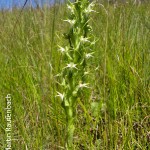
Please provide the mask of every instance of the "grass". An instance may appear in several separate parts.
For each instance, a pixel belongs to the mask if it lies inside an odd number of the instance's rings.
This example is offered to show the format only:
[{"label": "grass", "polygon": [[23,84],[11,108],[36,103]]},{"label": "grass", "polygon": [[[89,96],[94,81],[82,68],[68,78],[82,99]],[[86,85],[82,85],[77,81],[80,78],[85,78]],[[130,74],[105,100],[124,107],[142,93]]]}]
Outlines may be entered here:
[{"label": "grass", "polygon": [[[150,85],[150,37],[150,15],[149,4],[144,4],[137,6],[129,4],[124,5],[120,4],[115,7],[112,5],[96,5],[95,10],[99,13],[93,13],[90,24],[93,28],[93,33],[98,41],[94,47],[95,54],[94,58],[90,63],[90,68],[91,72],[89,82],[92,87],[92,93],[90,97],[90,103],[85,103],[78,101],[76,122],[75,125],[76,127],[74,135],[74,149],[93,150],[133,150],[137,149],[142,150],[148,150],[150,141]],[[63,65],[62,56],[57,50],[59,45],[66,45],[68,41],[63,39],[62,34],[67,32],[69,26],[61,19],[66,19],[67,13],[64,5],[56,5],[55,7],[33,10],[26,9],[22,14],[15,28],[14,26],[19,15],[20,11],[15,9],[13,12],[0,12],[0,62],[1,66],[0,73],[0,89],[1,93],[0,98],[0,149],[5,149],[5,138],[6,136],[4,131],[6,123],[5,116],[5,109],[6,105],[5,100],[6,95],[10,93],[12,97],[12,149],[53,150],[60,149],[64,149],[65,141],[64,134],[66,121],[64,112],[61,106],[61,102],[56,96],[59,89],[57,74],[59,73]]]}]

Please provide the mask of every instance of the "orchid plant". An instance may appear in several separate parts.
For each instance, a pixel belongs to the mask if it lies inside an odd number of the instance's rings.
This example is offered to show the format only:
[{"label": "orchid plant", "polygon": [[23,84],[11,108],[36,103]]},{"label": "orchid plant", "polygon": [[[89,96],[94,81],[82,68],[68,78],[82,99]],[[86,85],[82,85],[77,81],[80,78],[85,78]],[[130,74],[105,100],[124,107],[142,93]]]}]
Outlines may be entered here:
[{"label": "orchid plant", "polygon": [[60,84],[63,92],[57,92],[62,101],[62,107],[64,108],[66,117],[66,144],[65,146],[67,150],[73,149],[73,138],[75,127],[74,123],[75,123],[77,100],[81,98],[86,89],[90,88],[88,83],[87,81],[87,77],[89,74],[88,66],[88,62],[93,56],[93,48],[92,48],[95,43],[93,39],[91,26],[89,24],[90,17],[90,13],[94,11],[93,9],[94,3],[90,3],[89,0],[76,0],[74,3],[69,0],[68,1],[67,7],[69,11],[69,15],[68,19],[64,21],[69,23],[70,27],[69,32],[65,34],[65,38],[68,39],[68,45],[64,47],[59,46],[59,51],[62,53],[63,57],[64,64],[65,64],[61,71],[60,76],[62,81]]}]

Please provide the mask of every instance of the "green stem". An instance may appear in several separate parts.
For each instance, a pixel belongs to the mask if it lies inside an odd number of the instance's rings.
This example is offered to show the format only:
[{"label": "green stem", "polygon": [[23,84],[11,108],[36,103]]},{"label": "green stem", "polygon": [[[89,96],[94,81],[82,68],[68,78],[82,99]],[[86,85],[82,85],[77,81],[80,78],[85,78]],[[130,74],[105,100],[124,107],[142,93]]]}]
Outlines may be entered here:
[{"label": "green stem", "polygon": [[67,137],[66,142],[66,150],[72,150],[73,148],[73,137],[75,128],[74,123],[75,116],[73,110],[73,109],[74,108],[71,107],[67,108],[66,120],[67,124],[67,134],[66,139]]}]

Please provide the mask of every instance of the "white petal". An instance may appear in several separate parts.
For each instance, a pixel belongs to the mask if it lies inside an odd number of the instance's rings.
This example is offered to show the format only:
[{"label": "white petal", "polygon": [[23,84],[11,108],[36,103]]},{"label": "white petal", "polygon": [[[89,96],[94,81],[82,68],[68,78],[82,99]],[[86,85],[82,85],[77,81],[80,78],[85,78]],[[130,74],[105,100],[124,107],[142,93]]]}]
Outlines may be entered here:
[{"label": "white petal", "polygon": [[56,93],[59,95],[55,95],[59,97],[60,97],[63,102],[64,97],[64,94],[63,94],[59,92]]}]

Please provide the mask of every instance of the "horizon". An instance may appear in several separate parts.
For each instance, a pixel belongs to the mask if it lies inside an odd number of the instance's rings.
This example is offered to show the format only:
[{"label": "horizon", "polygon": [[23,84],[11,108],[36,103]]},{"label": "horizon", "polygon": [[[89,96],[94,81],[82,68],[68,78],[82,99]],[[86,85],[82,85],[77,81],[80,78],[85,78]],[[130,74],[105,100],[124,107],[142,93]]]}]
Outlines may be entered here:
[{"label": "horizon", "polygon": [[45,5],[52,5],[52,4],[64,1],[65,0],[0,0],[0,10],[4,9],[9,10],[10,10],[15,7],[20,8],[24,6],[24,4],[26,8],[27,7],[32,6],[34,8],[38,6],[41,7]]}]

